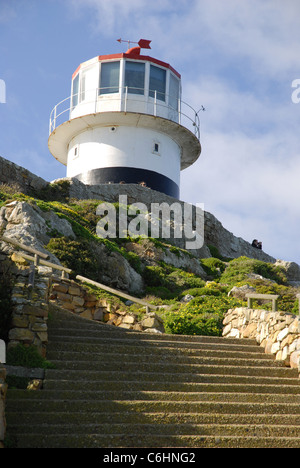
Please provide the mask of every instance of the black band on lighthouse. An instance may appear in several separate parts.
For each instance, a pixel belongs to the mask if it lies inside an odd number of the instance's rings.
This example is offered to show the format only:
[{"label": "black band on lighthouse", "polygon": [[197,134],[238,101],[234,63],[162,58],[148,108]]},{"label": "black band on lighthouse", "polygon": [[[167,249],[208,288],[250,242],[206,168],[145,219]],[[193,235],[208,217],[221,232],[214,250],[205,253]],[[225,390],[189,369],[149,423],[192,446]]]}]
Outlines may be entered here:
[{"label": "black band on lighthouse", "polygon": [[169,178],[154,171],[130,167],[110,167],[108,168],[103,168],[95,169],[76,175],[75,178],[88,185],[95,185],[111,183],[120,184],[120,183],[133,184],[139,184],[173,197],[179,199],[179,188],[177,184]]}]

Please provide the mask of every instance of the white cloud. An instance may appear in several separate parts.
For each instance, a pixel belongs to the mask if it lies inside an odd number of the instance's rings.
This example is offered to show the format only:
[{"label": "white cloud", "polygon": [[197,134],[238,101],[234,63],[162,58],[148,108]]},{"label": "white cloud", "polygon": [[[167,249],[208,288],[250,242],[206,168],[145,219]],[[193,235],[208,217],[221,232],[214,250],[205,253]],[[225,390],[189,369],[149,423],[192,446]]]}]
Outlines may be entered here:
[{"label": "white cloud", "polygon": [[273,256],[292,257],[300,264],[300,252],[298,248],[298,233],[300,226],[300,190],[298,180],[300,169],[299,121],[300,106],[291,103],[292,81],[300,77],[299,53],[300,33],[299,23],[300,5],[299,0],[183,0],[135,0],[128,2],[121,0],[68,0],[77,11],[94,12],[90,18],[94,33],[101,36],[137,40],[143,37],[152,40],[150,54],[170,63],[183,75],[183,98],[198,110],[202,104],[207,109],[201,116],[201,141],[203,148],[202,155],[196,164],[182,173],[181,193],[184,199],[193,203],[204,202],[207,209],[220,219],[225,227],[240,236],[250,240],[254,237],[263,237],[266,248]]}]

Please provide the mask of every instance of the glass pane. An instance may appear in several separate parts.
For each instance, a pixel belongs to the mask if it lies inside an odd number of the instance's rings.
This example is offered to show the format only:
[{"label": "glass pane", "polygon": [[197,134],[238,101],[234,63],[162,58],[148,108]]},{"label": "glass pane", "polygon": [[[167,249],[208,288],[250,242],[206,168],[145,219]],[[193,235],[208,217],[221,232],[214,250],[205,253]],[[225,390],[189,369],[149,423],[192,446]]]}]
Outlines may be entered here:
[{"label": "glass pane", "polygon": [[179,90],[179,81],[174,75],[170,74],[170,84],[169,103],[170,107],[175,108],[173,109],[178,110]]},{"label": "glass pane", "polygon": [[79,74],[77,74],[73,81],[72,96],[72,108],[73,108],[78,104],[78,100],[79,84]]},{"label": "glass pane", "polygon": [[166,72],[165,70],[152,65],[150,67],[150,75],[149,92],[149,96],[154,97],[155,95],[155,91],[157,91],[157,99],[164,101],[165,101],[166,79]]},{"label": "glass pane", "polygon": [[85,100],[85,96],[86,80],[86,73],[82,73],[81,80],[81,86],[80,101],[81,101]]},{"label": "glass pane", "polygon": [[128,87],[128,92],[135,94],[144,94],[145,69],[145,64],[137,62],[126,61],[125,68],[125,87]]},{"label": "glass pane", "polygon": [[101,64],[101,70],[99,90],[99,94],[107,94],[119,92],[119,78],[120,62],[109,62]]}]

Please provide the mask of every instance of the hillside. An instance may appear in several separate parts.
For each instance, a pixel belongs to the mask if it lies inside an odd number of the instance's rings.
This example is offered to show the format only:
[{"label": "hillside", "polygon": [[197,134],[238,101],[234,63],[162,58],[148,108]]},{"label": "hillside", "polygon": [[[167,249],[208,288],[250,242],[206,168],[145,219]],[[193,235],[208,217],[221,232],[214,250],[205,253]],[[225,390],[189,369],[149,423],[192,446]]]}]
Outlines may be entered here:
[{"label": "hillside", "polygon": [[[51,262],[61,264],[73,270],[75,275],[81,275],[148,300],[154,304],[164,306],[159,313],[164,320],[166,333],[178,334],[221,335],[223,315],[231,308],[245,305],[245,285],[261,293],[271,293],[280,295],[278,306],[279,310],[298,314],[298,302],[295,296],[298,292],[299,267],[295,264],[281,261],[268,262],[243,255],[236,258],[225,258],[215,245],[205,245],[207,255],[203,258],[162,239],[142,238],[102,239],[96,236],[96,226],[99,219],[95,211],[101,201],[97,199],[87,199],[69,198],[69,185],[62,181],[42,188],[32,196],[26,195],[12,184],[0,184],[0,233],[51,254]],[[135,313],[141,313],[136,305],[122,305]],[[0,243],[4,251],[8,247]],[[268,308],[269,304],[264,304],[263,308]]]}]

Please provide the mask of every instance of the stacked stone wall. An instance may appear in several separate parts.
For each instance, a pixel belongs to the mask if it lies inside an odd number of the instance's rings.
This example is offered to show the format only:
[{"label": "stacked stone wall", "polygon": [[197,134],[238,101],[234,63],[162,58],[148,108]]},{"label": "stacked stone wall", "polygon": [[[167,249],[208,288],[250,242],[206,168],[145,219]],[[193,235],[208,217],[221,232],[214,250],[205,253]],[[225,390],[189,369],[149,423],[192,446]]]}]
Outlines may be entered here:
[{"label": "stacked stone wall", "polygon": [[0,448],[4,448],[4,441],[6,429],[5,410],[5,401],[6,395],[7,385],[5,382],[6,375],[6,371],[0,362]]},{"label": "stacked stone wall", "polygon": [[50,286],[49,301],[51,304],[56,305],[64,309],[91,320],[102,322],[122,328],[138,331],[143,331],[156,329],[162,333],[164,330],[163,323],[159,316],[153,312],[147,313],[140,321],[137,314],[128,311],[121,301],[114,301],[109,298],[99,298],[86,287],[72,280],[54,277]]},{"label": "stacked stone wall", "polygon": [[223,336],[227,338],[244,338],[255,339],[258,344],[264,348],[266,353],[274,355],[275,359],[283,362],[288,366],[299,369],[300,345],[300,317],[282,311],[272,312],[266,310],[243,308],[230,309],[225,316],[223,323]]}]

